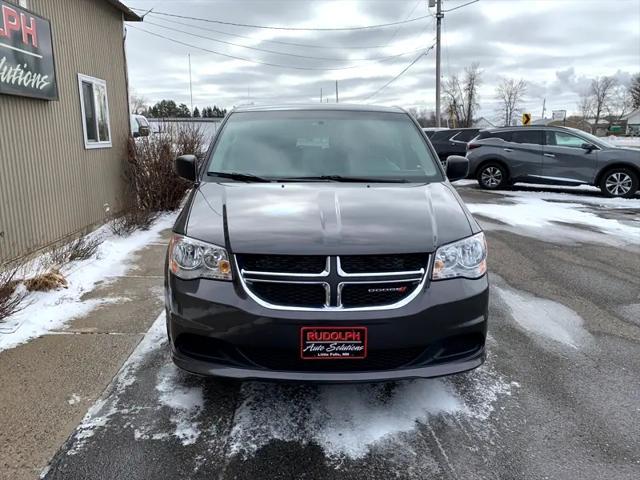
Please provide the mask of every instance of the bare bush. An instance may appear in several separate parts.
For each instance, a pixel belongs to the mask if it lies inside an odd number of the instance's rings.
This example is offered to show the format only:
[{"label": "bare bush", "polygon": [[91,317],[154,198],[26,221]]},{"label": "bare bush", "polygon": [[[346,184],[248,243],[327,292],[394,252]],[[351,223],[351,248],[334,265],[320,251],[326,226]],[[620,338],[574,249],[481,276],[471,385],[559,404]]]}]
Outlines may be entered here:
[{"label": "bare bush", "polygon": [[178,208],[191,184],[177,176],[174,172],[174,162],[176,157],[185,154],[200,154],[204,147],[204,136],[200,127],[189,127],[179,126],[168,130],[163,134],[150,136],[138,141],[131,140],[128,158],[127,178],[133,207],[146,211],[158,212],[165,211],[172,211]]},{"label": "bare bush", "polygon": [[20,292],[17,287],[21,283],[16,277],[18,270],[16,267],[12,268],[7,268],[0,271],[0,323],[2,321],[11,315],[21,310],[24,306],[23,302],[26,295],[24,291]]},{"label": "bare bush", "polygon": [[110,227],[113,233],[119,236],[127,236],[135,231],[139,229],[144,230],[148,230],[157,216],[157,212],[141,209],[135,206],[131,206],[121,215],[113,219],[110,224]]},{"label": "bare bush", "polygon": [[44,261],[45,265],[50,266],[61,266],[72,261],[89,259],[95,255],[103,240],[96,236],[82,236],[68,243],[55,247],[49,252]]}]

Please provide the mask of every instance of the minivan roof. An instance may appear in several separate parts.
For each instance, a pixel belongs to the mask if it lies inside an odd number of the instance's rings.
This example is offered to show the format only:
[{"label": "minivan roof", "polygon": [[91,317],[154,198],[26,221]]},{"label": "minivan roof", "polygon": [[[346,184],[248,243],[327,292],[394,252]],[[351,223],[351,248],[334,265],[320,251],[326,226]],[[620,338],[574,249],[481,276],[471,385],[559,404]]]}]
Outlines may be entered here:
[{"label": "minivan roof", "polygon": [[237,107],[232,111],[237,112],[279,111],[307,111],[311,110],[326,111],[351,111],[374,112],[406,113],[401,107],[393,107],[355,104],[314,104],[284,104],[276,105],[254,106],[241,106]]}]

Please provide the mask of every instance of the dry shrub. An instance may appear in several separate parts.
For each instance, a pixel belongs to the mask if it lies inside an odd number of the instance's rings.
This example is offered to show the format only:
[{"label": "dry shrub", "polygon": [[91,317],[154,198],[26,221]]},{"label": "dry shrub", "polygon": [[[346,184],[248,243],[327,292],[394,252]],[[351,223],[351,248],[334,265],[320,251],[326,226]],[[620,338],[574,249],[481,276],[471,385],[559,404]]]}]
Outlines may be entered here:
[{"label": "dry shrub", "polygon": [[204,134],[199,126],[179,126],[171,128],[167,128],[166,133],[153,135],[135,141],[131,140],[129,150],[127,176],[130,193],[134,205],[141,210],[156,212],[176,210],[180,205],[191,184],[176,175],[174,171],[175,157],[186,154],[200,155],[204,147]]},{"label": "dry shrub", "polygon": [[53,248],[46,257],[45,264],[49,266],[61,266],[72,261],[89,259],[95,255],[99,247],[102,243],[102,239],[95,236],[82,236],[66,244]]},{"label": "dry shrub", "polygon": [[127,236],[138,229],[144,230],[148,230],[157,216],[158,213],[133,207],[125,210],[124,214],[113,219],[110,224],[110,227],[113,233],[119,236]]},{"label": "dry shrub", "polygon": [[126,180],[128,187],[126,204],[122,215],[111,220],[111,230],[118,235],[128,235],[137,229],[147,229],[160,212],[173,211],[179,208],[186,193],[191,187],[191,183],[177,176],[174,171],[174,164],[176,157],[186,154],[194,154],[201,159],[205,148],[204,134],[200,126],[190,126],[165,124],[159,133],[137,139],[129,138]]},{"label": "dry shrub", "polygon": [[68,284],[65,278],[58,269],[52,269],[47,272],[42,274],[39,274],[23,282],[28,291],[47,291],[56,290],[60,288],[67,288]]},{"label": "dry shrub", "polygon": [[19,269],[15,267],[13,268],[7,268],[4,270],[0,270],[0,322],[11,315],[19,311],[24,307],[23,303],[26,292],[21,292],[17,290],[17,288],[20,282],[15,278]]}]

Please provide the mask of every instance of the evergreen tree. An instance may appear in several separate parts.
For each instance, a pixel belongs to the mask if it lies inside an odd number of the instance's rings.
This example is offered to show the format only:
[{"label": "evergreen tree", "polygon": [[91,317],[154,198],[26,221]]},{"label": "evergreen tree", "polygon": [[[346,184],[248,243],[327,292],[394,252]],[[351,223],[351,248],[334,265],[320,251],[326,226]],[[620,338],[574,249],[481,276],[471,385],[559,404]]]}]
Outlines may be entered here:
[{"label": "evergreen tree", "polygon": [[200,112],[197,106],[196,106],[193,111],[193,117],[196,118],[200,118],[201,116]]}]

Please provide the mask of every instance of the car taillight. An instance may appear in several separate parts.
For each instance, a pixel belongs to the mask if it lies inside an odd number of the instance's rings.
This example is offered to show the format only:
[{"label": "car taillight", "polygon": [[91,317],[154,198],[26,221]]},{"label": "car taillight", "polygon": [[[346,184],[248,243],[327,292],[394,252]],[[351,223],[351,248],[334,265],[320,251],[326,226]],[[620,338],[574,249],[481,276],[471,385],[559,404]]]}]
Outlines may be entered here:
[{"label": "car taillight", "polygon": [[468,143],[467,145],[467,149],[465,150],[469,151],[471,150],[482,146],[481,144],[473,143]]}]

